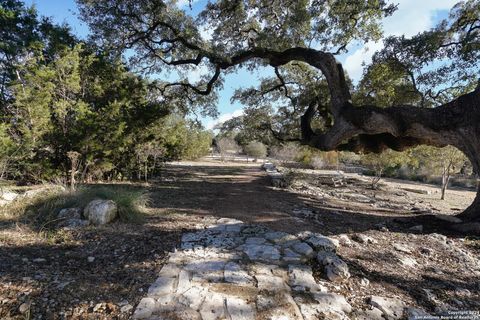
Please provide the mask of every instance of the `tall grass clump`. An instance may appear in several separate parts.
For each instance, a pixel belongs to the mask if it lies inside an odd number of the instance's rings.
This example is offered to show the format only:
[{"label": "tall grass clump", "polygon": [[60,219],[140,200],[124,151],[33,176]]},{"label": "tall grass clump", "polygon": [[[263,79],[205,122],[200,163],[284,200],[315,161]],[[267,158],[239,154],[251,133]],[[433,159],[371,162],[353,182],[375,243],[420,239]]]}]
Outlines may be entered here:
[{"label": "tall grass clump", "polygon": [[119,220],[125,222],[139,222],[143,221],[145,214],[145,207],[148,205],[149,199],[144,189],[140,187],[119,185],[90,185],[80,187],[74,191],[48,190],[39,194],[33,198],[22,197],[1,208],[0,214],[4,219],[15,220],[23,223],[32,225],[34,228],[47,229],[54,227],[61,220],[57,218],[60,209],[77,207],[83,210],[89,202],[96,199],[112,200],[117,204]]}]

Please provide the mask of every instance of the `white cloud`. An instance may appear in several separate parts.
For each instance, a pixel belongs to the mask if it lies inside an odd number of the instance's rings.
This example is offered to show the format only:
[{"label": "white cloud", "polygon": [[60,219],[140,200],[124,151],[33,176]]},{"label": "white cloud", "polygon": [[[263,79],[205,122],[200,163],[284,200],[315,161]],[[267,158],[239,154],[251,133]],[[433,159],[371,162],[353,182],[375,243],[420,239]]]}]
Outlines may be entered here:
[{"label": "white cloud", "polygon": [[[180,8],[184,8],[189,6],[190,5],[190,1],[188,0],[177,0],[177,6]],[[196,2],[199,0],[191,0],[192,5],[194,5],[192,4]]]},{"label": "white cloud", "polygon": [[[391,16],[384,19],[383,23],[385,36],[389,36],[393,35],[398,36],[403,34],[408,37],[429,29],[433,27],[435,22],[434,19],[436,11],[443,10],[447,10],[453,7],[459,0],[400,0],[397,11]],[[350,77],[356,81],[360,79],[363,69],[362,62],[369,63],[375,51],[382,49],[383,43],[368,42],[365,46],[358,49],[347,56],[344,63],[344,66]]]},{"label": "white cloud", "polygon": [[238,109],[231,113],[226,113],[221,115],[216,119],[207,122],[205,126],[207,130],[213,130],[215,126],[216,126],[225,122],[233,118],[238,117],[243,115],[244,113],[243,109]]},{"label": "white cloud", "polygon": [[379,42],[373,42],[369,42],[363,47],[357,50],[353,53],[347,57],[343,65],[349,76],[356,81],[360,79],[363,71],[363,67],[362,63],[370,64],[374,52],[383,48],[383,44]]}]

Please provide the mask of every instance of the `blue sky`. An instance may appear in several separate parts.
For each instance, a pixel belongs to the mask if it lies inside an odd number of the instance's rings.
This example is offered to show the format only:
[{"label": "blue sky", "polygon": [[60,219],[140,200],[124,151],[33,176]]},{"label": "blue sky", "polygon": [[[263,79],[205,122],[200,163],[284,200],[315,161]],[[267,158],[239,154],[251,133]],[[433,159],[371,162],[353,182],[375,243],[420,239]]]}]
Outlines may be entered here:
[{"label": "blue sky", "polygon": [[[404,35],[409,36],[431,28],[441,19],[447,16],[449,10],[458,0],[395,0],[399,5],[397,12],[384,20],[384,30],[386,35]],[[227,75],[218,104],[220,115],[218,119],[201,119],[205,126],[210,128],[217,123],[224,121],[234,116],[241,115],[242,106],[238,104],[231,104],[230,99],[235,89],[255,85],[258,81],[258,76],[266,76],[272,74],[271,70],[265,69],[253,74],[241,69],[238,73]],[[74,0],[25,0],[26,5],[35,5],[41,15],[52,17],[57,23],[66,23],[70,25],[75,34],[82,38],[88,36],[88,27],[79,20],[77,7]],[[353,45],[349,48],[349,52],[339,57],[349,75],[357,82],[363,71],[362,62],[369,62],[373,53],[382,48],[382,43],[371,42],[364,45]],[[188,0],[178,0],[190,14],[197,14],[205,4],[207,0],[194,0],[192,11],[187,7]],[[193,76],[202,74],[202,67],[196,72]]]}]

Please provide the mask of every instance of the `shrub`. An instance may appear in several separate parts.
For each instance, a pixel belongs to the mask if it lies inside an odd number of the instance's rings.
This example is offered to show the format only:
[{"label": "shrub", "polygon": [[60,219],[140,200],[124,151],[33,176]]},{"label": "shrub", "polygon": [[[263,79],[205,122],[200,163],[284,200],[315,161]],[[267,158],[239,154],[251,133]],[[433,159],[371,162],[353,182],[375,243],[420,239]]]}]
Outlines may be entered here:
[{"label": "shrub", "polygon": [[50,229],[54,227],[59,220],[57,218],[58,213],[61,209],[66,208],[78,207],[83,209],[89,202],[95,199],[105,199],[112,200],[117,204],[119,219],[125,222],[139,222],[143,220],[144,216],[144,209],[147,205],[149,200],[145,192],[141,188],[133,186],[117,185],[93,185],[91,186],[83,186],[74,191],[64,191],[54,190],[43,192],[32,198],[23,198],[20,200],[16,200],[2,208],[0,214],[5,217],[18,218],[28,224],[32,224],[35,229]]},{"label": "shrub", "polygon": [[310,163],[313,168],[316,169],[320,169],[324,167],[325,166],[325,162],[324,161],[321,157],[316,156],[312,158]]},{"label": "shrub", "polygon": [[220,153],[221,161],[223,161],[226,159],[227,155],[231,154],[235,155],[238,151],[239,147],[237,143],[233,138],[227,137],[223,137],[219,139],[218,139],[216,143],[217,148],[219,153]]},{"label": "shrub", "polygon": [[256,160],[253,161],[257,161],[258,158],[262,158],[266,157],[267,151],[266,147],[263,143],[255,141],[252,141],[244,147],[244,150],[247,155],[252,157]]},{"label": "shrub", "polygon": [[301,152],[302,152],[301,148],[298,144],[292,143],[287,143],[280,146],[276,146],[272,148],[270,152],[270,156],[277,160],[278,160],[283,163],[286,163],[295,161],[298,157]]}]

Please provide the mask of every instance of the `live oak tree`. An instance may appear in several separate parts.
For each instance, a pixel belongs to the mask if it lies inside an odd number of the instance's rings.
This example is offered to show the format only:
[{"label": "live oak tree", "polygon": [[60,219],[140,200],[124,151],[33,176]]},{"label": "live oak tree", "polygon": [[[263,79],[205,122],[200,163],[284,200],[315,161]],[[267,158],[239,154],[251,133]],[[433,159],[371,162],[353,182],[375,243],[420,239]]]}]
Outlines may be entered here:
[{"label": "live oak tree", "polygon": [[[372,65],[385,65],[403,79],[409,92],[407,101],[392,101],[387,105],[374,105],[375,99],[367,100],[370,90],[361,100],[354,96],[342,66],[335,58],[336,54],[345,52],[349,44],[373,40],[378,41],[382,38],[380,19],[394,13],[396,7],[385,0],[364,0],[360,1],[340,0],[285,0],[271,1],[223,0],[211,2],[195,17],[178,8],[175,1],[147,0],[77,0],[83,17],[92,28],[98,40],[114,49],[134,49],[135,55],[132,60],[145,70],[153,72],[166,72],[174,69],[187,71],[196,66],[205,66],[212,73],[197,83],[190,83],[185,79],[170,83],[158,83],[166,100],[181,96],[188,97],[192,105],[221,88],[224,75],[233,72],[240,67],[255,69],[261,66],[268,66],[274,69],[276,79],[271,88],[261,88],[262,91],[279,90],[291,101],[290,108],[294,109],[300,101],[306,107],[301,117],[299,139],[304,144],[323,150],[348,150],[358,152],[380,152],[388,148],[400,151],[423,144],[439,147],[451,145],[459,149],[470,159],[476,173],[480,172],[480,88],[477,84],[480,52],[480,2],[476,0],[463,1],[452,8],[450,16],[433,29],[410,38],[394,37],[384,39],[385,48],[374,56]],[[327,101],[311,93],[288,98],[291,89],[300,88],[285,77],[285,70],[292,67],[312,70],[322,77],[329,94]],[[480,192],[470,207],[461,214],[462,219],[480,222]],[[313,126],[312,122],[319,114],[325,120],[321,126]],[[211,38],[201,36],[208,30],[213,31]]]}]

